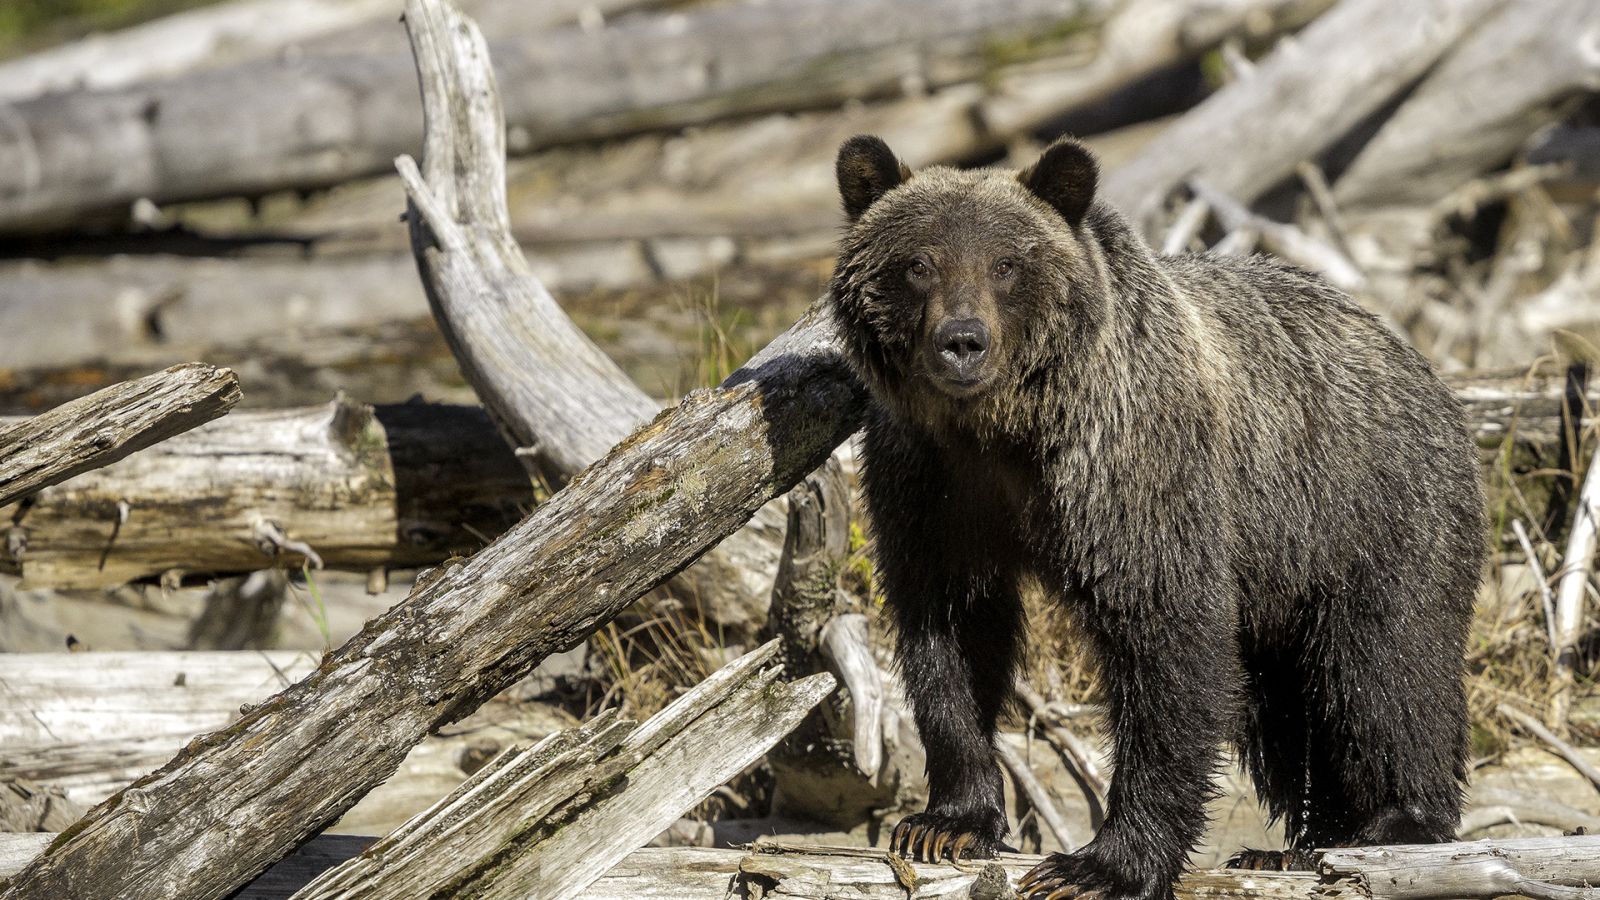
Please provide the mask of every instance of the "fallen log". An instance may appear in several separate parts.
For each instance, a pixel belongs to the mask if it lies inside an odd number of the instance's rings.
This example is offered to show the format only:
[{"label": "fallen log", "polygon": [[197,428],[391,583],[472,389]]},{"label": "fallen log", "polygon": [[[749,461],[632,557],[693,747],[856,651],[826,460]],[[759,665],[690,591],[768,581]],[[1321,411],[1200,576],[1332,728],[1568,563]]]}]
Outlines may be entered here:
[{"label": "fallen log", "polygon": [[835,685],[825,672],[784,684],[775,640],[729,664],[639,727],[604,714],[577,730],[554,735],[532,748],[506,752],[470,778],[459,789],[353,860],[328,872],[296,894],[297,900],[331,900],[339,897],[406,898],[444,892],[506,898],[536,896],[557,900],[577,896],[626,854],[652,838],[786,735]]},{"label": "fallen log", "polygon": [[309,558],[293,548],[310,549],[323,565],[356,570],[429,564],[475,549],[510,526],[534,501],[529,479],[480,408],[418,404],[371,407],[340,400],[319,408],[236,414],[165,442],[113,465],[39,492],[29,506],[10,509],[12,542],[0,551],[0,562],[20,572],[27,584],[65,588],[111,586],[177,569],[198,575],[244,573],[275,566],[301,567]]},{"label": "fallen log", "polygon": [[[323,834],[307,843],[235,894],[229,900],[283,900],[328,868],[356,856],[375,839],[369,836],[345,834]],[[6,879],[17,872],[59,835],[50,833],[0,833],[0,888],[4,887]]]},{"label": "fallen log", "polygon": [[1513,895],[1557,900],[1597,900],[1600,890],[1589,886],[1600,883],[1600,836],[1577,836],[1560,838],[1535,838],[1501,841],[1479,841],[1465,844],[1346,848],[1320,851],[1319,871],[1326,877],[1349,879],[1365,895],[1380,900],[1433,900],[1437,898],[1486,898]]},{"label": "fallen log", "polygon": [[138,380],[116,384],[27,420],[0,427],[0,507],[44,488],[109,464],[225,414],[241,397],[237,376],[229,370],[198,363],[176,366]]},{"label": "fallen log", "polygon": [[[1004,0],[976,5],[956,0],[926,0],[909,16],[899,0],[787,0],[781,3],[734,5],[632,19],[600,30],[558,29],[496,43],[499,83],[517,87],[505,96],[513,151],[780,109],[796,109],[901,92],[910,79],[930,87],[971,79],[986,70],[995,41],[1095,21],[1111,4],[1106,0]],[[0,234],[59,229],[145,198],[157,203],[320,187],[383,171],[396,155],[415,152],[422,136],[410,59],[398,54],[256,62],[125,89],[53,96],[11,104],[0,140]]]},{"label": "fallen log", "polygon": [[[1514,895],[1566,900],[1589,900],[1595,892],[1582,886],[1600,879],[1600,836],[1482,841],[1468,843],[1322,850],[1323,873],[1198,870],[1185,873],[1174,890],[1180,899],[1233,898],[1240,900],[1419,900],[1445,897],[1472,900]],[[844,896],[866,900],[926,900],[954,897],[998,900],[1041,856],[1008,853],[967,873],[948,865],[908,864],[904,868],[890,866],[882,850],[763,840],[752,850],[687,847],[636,849],[583,892],[586,900],[720,900],[760,889],[760,896],[823,900]],[[356,857],[371,839],[347,835],[326,835],[316,838],[237,895],[240,899],[281,897],[333,863]],[[0,879],[15,872],[56,836],[48,834],[0,834]]]},{"label": "fallen log", "polygon": [[[235,0],[168,16],[108,34],[93,34],[66,44],[0,63],[0,101],[17,101],[45,94],[87,89],[104,90],[272,56],[361,52],[404,52],[404,42],[393,27],[392,0]],[[602,16],[648,4],[650,0],[546,0],[534,6],[513,0],[466,0],[467,10],[481,21],[510,23],[528,32],[574,21],[588,9]]]},{"label": "fallen log", "polygon": [[1559,121],[1585,96],[1600,89],[1600,9],[1586,0],[1509,0],[1484,19],[1424,79],[1364,145],[1333,187],[1339,204],[1354,207],[1427,205],[1508,162],[1538,129]]},{"label": "fallen log", "polygon": [[294,651],[238,652],[170,653],[123,652],[0,654],[0,683],[6,687],[0,715],[0,758],[16,748],[34,745],[144,739],[156,736],[178,736],[183,740],[222,727],[238,717],[240,706],[259,702],[315,670],[318,660],[315,654]]},{"label": "fallen log", "polygon": [[1153,237],[1154,217],[1175,187],[1196,179],[1246,205],[1292,174],[1297,164],[1314,158],[1421,75],[1465,33],[1499,5],[1497,0],[1426,0],[1398,5],[1386,0],[1343,0],[1291,40],[1284,41],[1257,66],[1252,75],[1227,85],[1167,128],[1132,160],[1106,177],[1101,196],[1130,216]]}]

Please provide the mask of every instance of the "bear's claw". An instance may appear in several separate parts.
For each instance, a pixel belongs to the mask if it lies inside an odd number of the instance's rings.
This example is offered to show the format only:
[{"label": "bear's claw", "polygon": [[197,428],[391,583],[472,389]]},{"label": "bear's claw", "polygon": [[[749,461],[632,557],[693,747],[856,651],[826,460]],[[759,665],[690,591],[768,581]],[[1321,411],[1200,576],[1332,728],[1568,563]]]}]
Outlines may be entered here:
[{"label": "bear's claw", "polygon": [[1303,850],[1286,850],[1278,851],[1244,848],[1237,852],[1224,863],[1223,868],[1259,871],[1307,871],[1315,869],[1314,861],[1309,853]]},{"label": "bear's claw", "polygon": [[1068,876],[1051,866],[1048,859],[1025,874],[1016,888],[1017,896],[1025,900],[1103,900],[1105,893],[1099,889],[1084,887],[1069,880]]},{"label": "bear's claw", "polygon": [[948,861],[956,864],[965,858],[992,858],[999,849],[999,842],[957,818],[930,813],[922,813],[907,817],[897,824],[891,835],[889,846],[891,850],[901,856],[924,862]]}]

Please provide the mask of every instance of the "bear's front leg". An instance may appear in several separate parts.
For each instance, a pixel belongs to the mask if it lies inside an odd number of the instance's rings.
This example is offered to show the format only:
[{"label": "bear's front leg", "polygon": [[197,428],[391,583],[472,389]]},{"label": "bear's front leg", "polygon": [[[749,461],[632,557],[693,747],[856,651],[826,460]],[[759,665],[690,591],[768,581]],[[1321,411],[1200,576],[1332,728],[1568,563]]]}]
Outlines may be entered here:
[{"label": "bear's front leg", "polygon": [[[955,595],[936,589],[920,596],[921,602],[896,603],[897,651],[901,675],[926,752],[929,801],[927,811],[902,819],[891,836],[891,849],[903,855],[927,861],[993,857],[1000,848],[1008,829],[1003,803],[1002,782],[993,744],[997,718],[1010,689],[1021,619],[1020,601],[1010,592],[993,590],[988,584],[960,581]],[[924,588],[950,587],[923,582]]]},{"label": "bear's front leg", "polygon": [[1215,793],[1213,781],[1239,682],[1233,607],[1229,598],[1192,593],[1174,596],[1164,605],[1119,600],[1099,603],[1082,617],[1096,649],[1113,734],[1114,768],[1105,822],[1093,841],[1073,853],[1053,854],[1024,877],[1017,887],[1019,896],[1033,900],[1085,898],[1096,900],[1171,900],[1174,883],[1207,823],[1206,804]]}]

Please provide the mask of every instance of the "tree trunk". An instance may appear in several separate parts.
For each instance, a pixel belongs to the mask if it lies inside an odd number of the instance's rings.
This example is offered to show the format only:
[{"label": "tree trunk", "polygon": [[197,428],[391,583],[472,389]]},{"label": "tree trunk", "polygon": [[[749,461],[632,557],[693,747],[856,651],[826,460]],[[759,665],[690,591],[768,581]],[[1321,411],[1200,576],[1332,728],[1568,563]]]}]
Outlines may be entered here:
[{"label": "tree trunk", "polygon": [[232,371],[198,363],[173,367],[138,380],[113,385],[28,420],[0,428],[0,507],[44,488],[107,465],[227,413],[241,397],[237,376]]}]

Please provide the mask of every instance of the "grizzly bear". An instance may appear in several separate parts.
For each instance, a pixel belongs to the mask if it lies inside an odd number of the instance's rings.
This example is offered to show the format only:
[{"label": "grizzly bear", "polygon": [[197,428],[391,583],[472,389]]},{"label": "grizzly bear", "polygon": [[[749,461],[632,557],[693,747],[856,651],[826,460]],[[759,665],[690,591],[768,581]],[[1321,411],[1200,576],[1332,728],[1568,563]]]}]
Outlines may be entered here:
[{"label": "grizzly bear", "polygon": [[848,225],[831,285],[831,304],[848,354],[872,395],[862,448],[862,486],[875,537],[877,573],[896,632],[898,668],[927,752],[928,810],[900,821],[890,840],[896,852],[927,859],[992,856],[1008,831],[992,739],[1028,636],[1019,590],[1034,584],[1064,606],[1085,637],[1105,701],[1115,767],[1102,829],[1084,848],[1048,857],[1019,887],[1029,897],[1167,898],[1203,830],[1223,747],[1231,740],[1268,811],[1286,823],[1288,851],[1245,851],[1239,865],[1303,866],[1312,847],[1450,841],[1460,818],[1467,738],[1463,648],[1486,550],[1484,500],[1462,408],[1425,360],[1350,299],[1314,275],[1265,259],[1153,254],[1116,211],[1096,200],[1097,163],[1080,143],[1060,140],[1024,173],[934,167],[912,174],[879,138],[861,135],[843,144],[836,169]]}]

